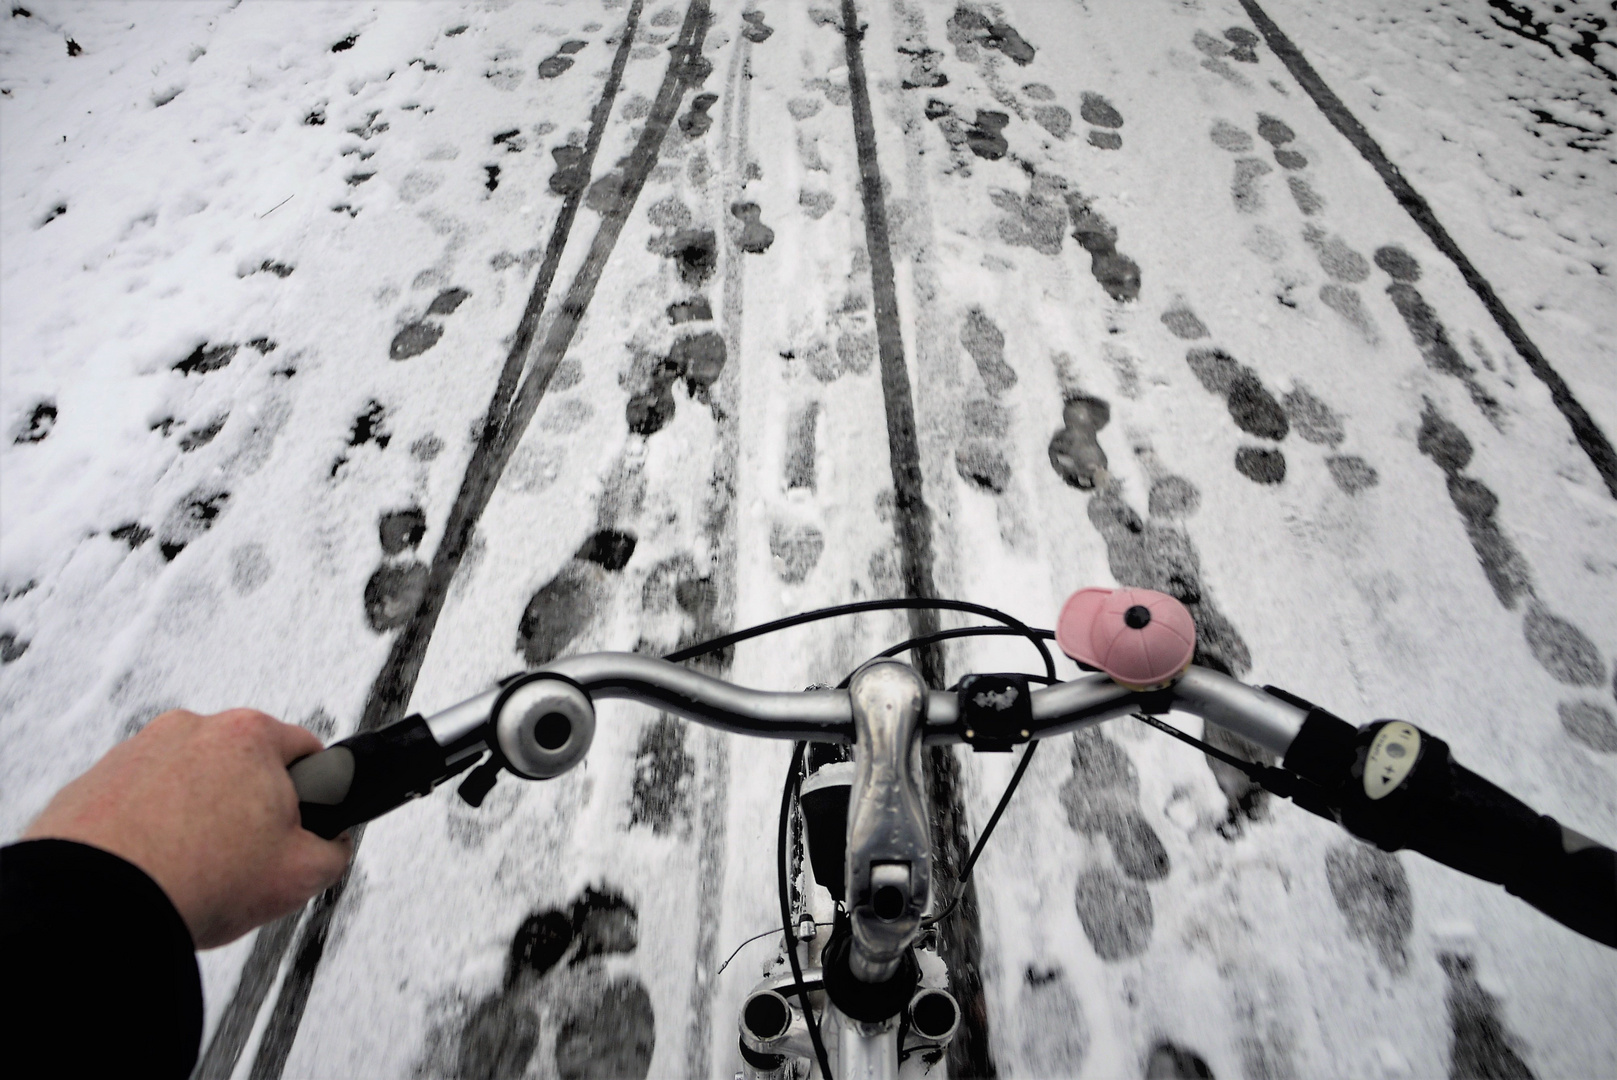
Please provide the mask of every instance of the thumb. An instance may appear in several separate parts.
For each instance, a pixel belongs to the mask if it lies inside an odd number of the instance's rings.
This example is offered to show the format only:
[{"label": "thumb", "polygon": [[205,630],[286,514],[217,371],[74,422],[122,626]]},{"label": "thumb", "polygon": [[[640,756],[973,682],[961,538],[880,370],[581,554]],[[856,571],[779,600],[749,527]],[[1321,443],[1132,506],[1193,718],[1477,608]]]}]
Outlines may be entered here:
[{"label": "thumb", "polygon": [[309,882],[311,895],[331,886],[343,877],[351,862],[353,851],[352,837],[346,832],[333,840],[325,840],[301,828],[294,844],[294,858],[303,872],[301,876]]}]

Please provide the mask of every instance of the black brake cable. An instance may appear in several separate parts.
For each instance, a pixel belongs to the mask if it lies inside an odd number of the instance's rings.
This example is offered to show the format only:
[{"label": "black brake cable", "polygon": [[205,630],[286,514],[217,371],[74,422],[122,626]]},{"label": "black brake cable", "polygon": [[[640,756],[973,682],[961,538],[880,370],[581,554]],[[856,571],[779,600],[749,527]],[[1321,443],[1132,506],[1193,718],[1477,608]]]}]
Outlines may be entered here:
[{"label": "black brake cable", "polygon": [[[972,849],[956,880],[957,893],[942,913],[924,922],[925,927],[934,927],[947,919],[959,906],[971,874],[989,839],[1019,786],[1040,740],[1031,739],[1000,799]],[[1055,636],[1052,631],[1030,628],[1027,634],[1013,627],[977,626],[942,631],[903,642],[879,653],[877,657],[889,657],[908,649],[919,648],[940,640],[973,636],[1037,635],[1041,640],[1053,640]],[[1032,681],[1058,682],[1052,656],[1041,647],[1048,673],[1047,677],[1027,676]],[[841,685],[846,686],[851,674]]]},{"label": "black brake cable", "polygon": [[822,1075],[827,1080],[833,1080],[817,1020],[807,996],[807,989],[796,950],[797,941],[792,924],[788,894],[787,855],[789,824],[792,801],[799,788],[801,767],[808,744],[805,740],[795,743],[783,792],[779,822],[777,857],[778,891],[785,947],[793,975],[795,994],[799,1000]]},{"label": "black brake cable", "polygon": [[1043,637],[1020,620],[996,609],[964,601],[923,598],[895,598],[841,604],[804,612],[733,632],[665,654],[663,659],[674,662],[692,659],[718,651],[742,641],[799,625],[830,618],[872,611],[923,609],[959,611],[983,616],[1017,629],[1021,635],[1029,638],[1042,655],[1048,673],[1053,677],[1055,671],[1053,659]]},{"label": "black brake cable", "polygon": [[938,926],[955,911],[961,902],[972,872],[989,839],[1018,787],[1039,744],[1039,739],[1029,741],[1013,775],[972,850],[956,881],[956,894],[945,909],[936,916],[923,922],[923,926],[928,928]]},{"label": "black brake cable", "polygon": [[[664,655],[665,661],[680,662],[716,652],[745,640],[824,619],[872,611],[918,609],[961,611],[994,619],[1005,626],[959,628],[914,638],[880,654],[885,657],[942,640],[971,636],[1013,635],[1026,637],[1041,654],[1047,673],[1046,677],[1030,676],[1034,681],[1058,683],[1053,657],[1045,642],[1055,637],[1051,631],[1034,629],[998,609],[963,601],[915,598],[900,598],[849,603],[812,610],[716,637]],[[798,787],[807,741],[796,742],[782,798],[777,849],[778,892],[785,949],[793,973],[794,992],[801,1004],[818,1063],[825,1080],[833,1080],[818,1023],[807,997],[808,990],[796,952],[797,940],[791,920],[786,860],[791,804]],[[962,890],[982,850],[1026,770],[1037,742],[1033,739],[967,861],[959,880]],[[952,912],[959,901],[958,896],[944,914]]]},{"label": "black brake cable", "polygon": [[[730,964],[745,946],[753,942],[780,933],[779,929],[772,928],[743,940],[714,972],[715,976],[720,975]],[[814,926],[819,927],[832,927],[834,923],[815,921]],[[815,985],[810,983],[806,984],[811,990]]]},{"label": "black brake cable", "polygon": [[[907,650],[918,649],[940,641],[966,637],[987,636],[1014,636],[1025,637],[1032,641],[1054,640],[1054,632],[1047,630],[1006,625],[1008,626],[971,626],[940,631],[909,639],[879,652],[872,659],[889,658]],[[1059,681],[1055,674],[1053,659],[1047,649],[1040,648],[1047,667],[1047,678],[1052,682]],[[839,684],[838,689],[845,688],[851,678],[851,674]]]},{"label": "black brake cable", "polygon": [[1134,711],[1133,717],[1175,738],[1236,769],[1260,787],[1278,796],[1291,800],[1304,808],[1328,818],[1333,816],[1322,808],[1328,806],[1323,793],[1317,786],[1289,769],[1251,762],[1230,754],[1150,715]]}]

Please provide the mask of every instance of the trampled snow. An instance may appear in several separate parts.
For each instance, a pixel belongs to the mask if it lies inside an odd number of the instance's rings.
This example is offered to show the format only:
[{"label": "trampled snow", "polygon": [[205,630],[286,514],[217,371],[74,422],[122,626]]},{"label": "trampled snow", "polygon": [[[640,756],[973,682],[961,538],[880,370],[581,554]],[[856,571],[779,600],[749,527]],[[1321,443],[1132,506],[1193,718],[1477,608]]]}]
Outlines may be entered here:
[{"label": "trampled snow", "polygon": [[[432,713],[556,655],[609,648],[660,653],[717,632],[828,603],[905,594],[925,558],[934,589],[1048,627],[1072,590],[1123,582],[1174,591],[1196,614],[1204,662],[1304,695],[1356,723],[1403,716],[1447,740],[1458,760],[1580,831],[1617,843],[1617,500],[1565,412],[1569,396],[1607,440],[1617,434],[1617,160],[1613,16],[1593,2],[1259,4],[1412,185],[1568,390],[1558,402],[1483,300],[1298,82],[1238,0],[859,4],[887,251],[869,250],[842,4],[757,0],[673,2],[214,3],[15,3],[0,36],[0,823],[14,837],[62,784],[163,709],[255,706],[335,739],[353,732],[424,596],[512,345],[549,379],[448,581],[408,708]],[[986,1061],[1003,1076],[1588,1076],[1617,1074],[1617,957],[1501,892],[1413,854],[1383,855],[1132,720],[1043,746],[977,871]],[[316,963],[291,924],[205,955],[207,1076],[735,1075],[737,1005],[776,951],[760,940],[714,977],[731,948],[775,921],[774,824],[789,747],[716,735],[619,704],[605,707],[587,764],[548,785],[504,779],[478,810],[442,790],[371,825]],[[912,629],[902,615],[868,615],[743,644],[717,669],[744,684],[784,690],[830,682]],[[912,402],[924,518],[894,491],[905,443],[882,383],[897,326]],[[973,836],[1011,775],[1015,757],[961,753],[961,798]],[[1036,663],[1025,642],[948,644],[947,679]],[[573,935],[565,957],[535,960],[555,918]],[[879,303],[886,254],[896,288],[896,321]]]}]

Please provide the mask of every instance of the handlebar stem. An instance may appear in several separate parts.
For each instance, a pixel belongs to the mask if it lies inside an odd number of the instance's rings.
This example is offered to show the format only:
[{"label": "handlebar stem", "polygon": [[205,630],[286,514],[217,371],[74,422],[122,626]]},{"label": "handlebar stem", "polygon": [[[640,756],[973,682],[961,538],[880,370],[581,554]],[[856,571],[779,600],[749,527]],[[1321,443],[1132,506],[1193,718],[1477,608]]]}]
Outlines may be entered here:
[{"label": "handlebar stem", "polygon": [[920,752],[929,694],[920,676],[906,664],[887,660],[868,665],[854,674],[847,691],[856,731],[856,769],[849,802],[846,875],[848,906],[854,945],[848,961],[855,977],[866,983],[885,983],[897,970],[916,936],[931,895],[930,837]]}]

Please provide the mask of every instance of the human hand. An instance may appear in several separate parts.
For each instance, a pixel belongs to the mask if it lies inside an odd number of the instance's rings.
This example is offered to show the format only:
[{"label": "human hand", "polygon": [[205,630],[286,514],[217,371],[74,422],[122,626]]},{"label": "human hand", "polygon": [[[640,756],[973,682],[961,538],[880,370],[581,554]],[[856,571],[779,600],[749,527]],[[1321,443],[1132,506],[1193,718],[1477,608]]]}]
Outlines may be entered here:
[{"label": "human hand", "polygon": [[208,717],[177,709],[160,715],[135,736],[117,745],[84,774],[63,788],[25,832],[23,839],[62,839],[88,844],[122,857],[142,869],[161,886],[186,923],[198,949],[214,948],[296,908],[341,877],[353,850],[347,835],[327,842],[301,827],[297,795],[286,768],[291,762],[322,749],[322,742],[310,732],[251,709],[234,709]]}]

